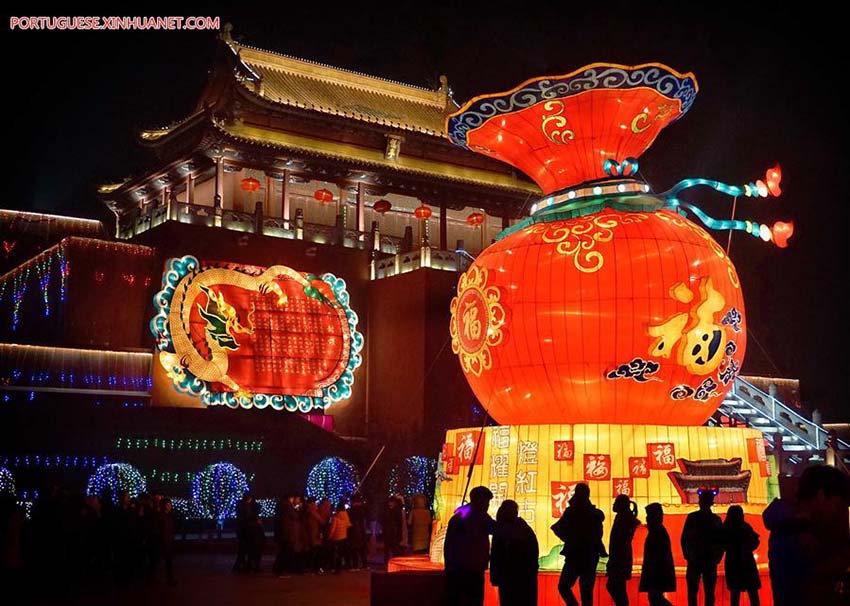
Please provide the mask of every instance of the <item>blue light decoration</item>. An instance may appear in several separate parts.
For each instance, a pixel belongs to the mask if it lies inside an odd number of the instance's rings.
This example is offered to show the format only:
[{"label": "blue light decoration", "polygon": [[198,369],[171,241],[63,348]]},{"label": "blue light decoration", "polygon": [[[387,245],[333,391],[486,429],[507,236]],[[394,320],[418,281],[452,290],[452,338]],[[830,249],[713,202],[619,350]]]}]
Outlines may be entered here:
[{"label": "blue light decoration", "polygon": [[316,464],[309,472],[306,483],[306,495],[319,501],[328,498],[334,508],[338,506],[341,502],[355,492],[360,483],[360,476],[353,464],[340,457],[326,457]]},{"label": "blue light decoration", "polygon": [[16,491],[14,477],[10,470],[9,470],[4,467],[0,467],[0,495],[16,496]]},{"label": "blue light decoration", "polygon": [[250,491],[245,473],[230,462],[219,462],[210,465],[196,474],[192,482],[192,499],[198,510],[204,518],[220,521],[236,516],[236,507],[238,502],[245,493]]},{"label": "blue light decoration", "polygon": [[[227,270],[236,276],[223,284],[236,285],[265,294],[278,292],[278,305],[286,305],[287,297],[274,282],[285,279],[292,280],[303,286],[304,294],[330,307],[342,310],[349,333],[345,367],[338,378],[330,384],[318,387],[321,395],[308,395],[253,393],[244,389],[220,390],[213,385],[233,382],[226,373],[214,380],[198,377],[190,369],[192,360],[199,356],[193,345],[184,351],[175,345],[175,339],[183,339],[184,335],[174,334],[170,319],[173,300],[179,299],[181,304],[191,281],[203,282],[199,277],[207,271],[222,272],[223,268],[203,267],[197,257],[187,256],[169,259],[162,280],[162,289],[154,296],[153,303],[158,313],[150,320],[149,328],[155,339],[160,361],[178,392],[197,396],[205,406],[224,405],[233,408],[268,408],[307,413],[315,408],[322,409],[351,396],[355,370],[362,362],[363,335],[357,331],[358,316],[349,306],[350,299],[344,280],[329,273],[320,275],[304,274],[283,266],[275,266],[265,269],[260,276],[252,275],[243,269]],[[335,296],[332,302],[315,287],[315,282],[324,282]],[[236,350],[233,334],[216,334],[222,340],[227,339],[227,349]],[[216,296],[207,286],[199,286],[208,296]],[[212,366],[201,361],[198,367],[207,369]]]},{"label": "blue light decoration", "polygon": [[97,468],[94,474],[89,478],[87,486],[87,494],[97,496],[102,499],[109,495],[114,504],[118,504],[118,498],[122,492],[127,491],[131,498],[135,498],[146,490],[146,480],[139,470],[127,463],[111,463]]},{"label": "blue light decoration", "polygon": [[424,494],[429,504],[433,501],[436,480],[437,460],[433,458],[418,455],[405,458],[402,462],[394,466],[390,471],[388,479],[388,497],[399,493],[405,497],[412,497],[417,494]]}]

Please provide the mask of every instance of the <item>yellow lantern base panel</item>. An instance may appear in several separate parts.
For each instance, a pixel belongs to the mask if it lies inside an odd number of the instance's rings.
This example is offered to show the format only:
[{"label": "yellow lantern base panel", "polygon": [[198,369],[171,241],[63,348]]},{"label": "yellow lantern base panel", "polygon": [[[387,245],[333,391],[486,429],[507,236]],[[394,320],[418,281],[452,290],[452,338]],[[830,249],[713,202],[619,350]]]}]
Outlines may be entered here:
[{"label": "yellow lantern base panel", "polygon": [[[698,509],[697,501],[700,488],[717,490],[714,510],[722,516],[731,504],[741,505],[749,522],[763,535],[761,561],[766,562],[767,535],[761,523],[761,512],[778,493],[778,481],[770,460],[765,455],[763,435],[756,429],[694,426],[591,424],[521,425],[448,430],[441,457],[435,503],[436,512],[430,557],[432,563],[442,562],[442,549],[446,523],[472,487],[485,485],[495,494],[488,511],[494,518],[501,502],[509,498],[517,502],[520,514],[536,533],[540,547],[541,569],[558,570],[562,567],[561,542],[550,529],[566,508],[576,484],[584,481],[590,488],[592,502],[605,514],[605,545],[613,520],[612,504],[617,494],[627,494],[639,507],[639,518],[644,519],[644,506],[654,502],[663,504],[665,523],[672,538],[676,565],[685,566],[678,539],[687,514]],[[640,530],[635,536],[635,560],[639,562],[644,536]]]},{"label": "yellow lantern base panel", "polygon": [[[567,506],[575,484],[585,482],[590,488],[592,502],[605,514],[604,541],[607,547],[613,516],[612,505],[617,494],[627,494],[639,507],[639,519],[645,520],[644,506],[654,502],[662,504],[665,514],[664,523],[670,535],[678,580],[678,591],[666,595],[675,604],[686,604],[685,563],[679,544],[686,515],[696,510],[699,489],[717,490],[714,511],[723,518],[730,504],[740,504],[748,521],[762,538],[756,556],[762,581],[762,603],[772,603],[767,567],[767,534],[760,516],[769,502],[779,495],[775,467],[765,453],[762,433],[755,429],[686,426],[595,424],[557,425],[520,425],[448,430],[440,459],[430,555],[392,559],[388,571],[441,571],[446,524],[473,486],[486,486],[495,494],[488,511],[494,518],[501,502],[510,498],[518,503],[520,514],[535,531],[540,547],[539,604],[561,604],[556,587],[564,559],[560,556],[561,542],[550,529]],[[645,595],[638,601],[637,589],[646,530],[641,525],[634,537],[634,575],[627,588],[632,603],[645,603]],[[717,589],[717,605],[729,604],[721,564]],[[487,580],[485,605],[498,605],[497,590]],[[601,577],[597,582],[595,603],[605,603],[608,597]],[[605,563],[602,559],[598,574],[603,577]]]}]

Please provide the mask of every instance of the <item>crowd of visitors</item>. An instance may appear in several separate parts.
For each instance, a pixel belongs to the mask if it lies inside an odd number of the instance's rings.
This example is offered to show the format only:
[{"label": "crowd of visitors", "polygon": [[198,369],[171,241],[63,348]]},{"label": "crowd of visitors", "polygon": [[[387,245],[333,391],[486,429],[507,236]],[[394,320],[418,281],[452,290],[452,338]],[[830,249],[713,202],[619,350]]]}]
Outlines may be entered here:
[{"label": "crowd of visitors", "polygon": [[171,501],[162,495],[144,493],[133,499],[124,491],[113,500],[109,494],[102,499],[94,495],[83,496],[54,486],[32,505],[29,521],[23,509],[10,494],[0,494],[0,569],[7,587],[15,587],[27,573],[49,570],[56,582],[39,586],[39,590],[65,592],[95,577],[111,578],[118,585],[128,584],[134,577],[154,581],[160,568],[164,569],[164,579],[171,583],[175,581],[172,561],[175,527],[174,515]]},{"label": "crowd of visitors", "polygon": [[[776,499],[762,514],[769,532],[769,568],[775,606],[836,606],[850,602],[847,595],[850,546],[847,524],[850,489],[847,476],[835,467],[817,466],[807,468],[802,475],[796,500]],[[491,584],[498,588],[500,606],[532,606],[537,604],[538,541],[532,529],[518,515],[518,505],[510,499],[502,502],[494,521],[487,512],[493,493],[482,485],[470,490],[470,502],[458,509],[448,523],[445,541],[446,595],[449,605],[482,606],[484,599],[485,570],[489,567]],[[607,551],[602,539],[605,514],[591,503],[589,486],[578,483],[566,509],[551,529],[563,543],[564,565],[557,589],[567,606],[593,606],[599,559],[606,558],[606,588],[615,606],[628,606],[627,581],[633,576],[633,539],[640,524],[637,507],[627,496],[619,495],[612,506],[615,514]],[[729,506],[724,521],[712,511],[717,490],[708,488],[699,491],[699,509],[687,516],[681,536],[681,546],[686,562],[687,606],[697,606],[700,586],[705,606],[714,606],[719,565],[722,561],[731,606],[739,606],[742,593],[748,596],[750,606],[759,606],[760,579],[754,554],[761,538],[746,521],[741,505]],[[665,527],[663,507],[658,502],[646,505],[646,531],[638,590],[647,595],[650,606],[671,606],[665,594],[678,589],[671,539]],[[572,592],[578,581],[580,600]]]},{"label": "crowd of visitors", "polygon": [[[390,496],[377,516],[370,514],[362,495],[356,494],[344,499],[334,508],[328,499],[317,500],[300,496],[288,496],[278,501],[273,526],[277,551],[273,571],[280,575],[333,572],[368,569],[370,544],[382,541],[385,564],[390,559],[406,553],[426,553],[429,547],[432,516],[424,495],[416,494],[410,503],[400,495]],[[262,535],[254,530],[258,513],[257,507],[243,499],[237,511],[237,526],[239,549],[234,570],[256,570],[251,557],[262,549]]]}]

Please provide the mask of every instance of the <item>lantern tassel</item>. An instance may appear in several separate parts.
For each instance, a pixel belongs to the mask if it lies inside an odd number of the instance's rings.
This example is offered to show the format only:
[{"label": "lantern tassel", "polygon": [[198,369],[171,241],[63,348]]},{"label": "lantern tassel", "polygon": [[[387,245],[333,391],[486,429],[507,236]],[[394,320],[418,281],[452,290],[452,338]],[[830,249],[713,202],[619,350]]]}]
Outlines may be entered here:
[{"label": "lantern tassel", "polygon": [[793,233],[793,223],[787,223],[777,222],[772,228],[764,224],[760,224],[754,221],[735,219],[728,219],[722,220],[713,218],[694,205],[686,203],[682,203],[674,198],[670,198],[666,207],[684,213],[680,208],[691,212],[708,228],[714,230],[731,230],[742,231],[765,241],[771,241],[781,248],[786,248],[788,239]]}]

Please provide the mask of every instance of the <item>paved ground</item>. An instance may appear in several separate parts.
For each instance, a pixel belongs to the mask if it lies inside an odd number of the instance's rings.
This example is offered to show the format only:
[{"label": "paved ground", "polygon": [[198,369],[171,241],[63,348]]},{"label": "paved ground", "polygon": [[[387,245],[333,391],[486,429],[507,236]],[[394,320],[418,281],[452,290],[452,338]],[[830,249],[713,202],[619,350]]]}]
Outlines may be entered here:
[{"label": "paved ground", "polygon": [[129,606],[144,605],[167,606],[192,606],[200,603],[206,606],[258,606],[284,604],[288,606],[369,606],[370,573],[365,571],[354,572],[296,575],[286,578],[279,578],[270,571],[273,557],[265,556],[260,573],[238,574],[232,572],[233,555],[227,554],[186,554],[177,556],[175,560],[176,585],[167,585],[161,577],[157,582],[149,584],[140,581],[123,590],[116,591],[107,586],[88,588],[82,596],[70,597],[58,587],[53,590],[54,598],[35,599],[23,595],[17,603],[41,606],[68,604],[91,606]]}]

